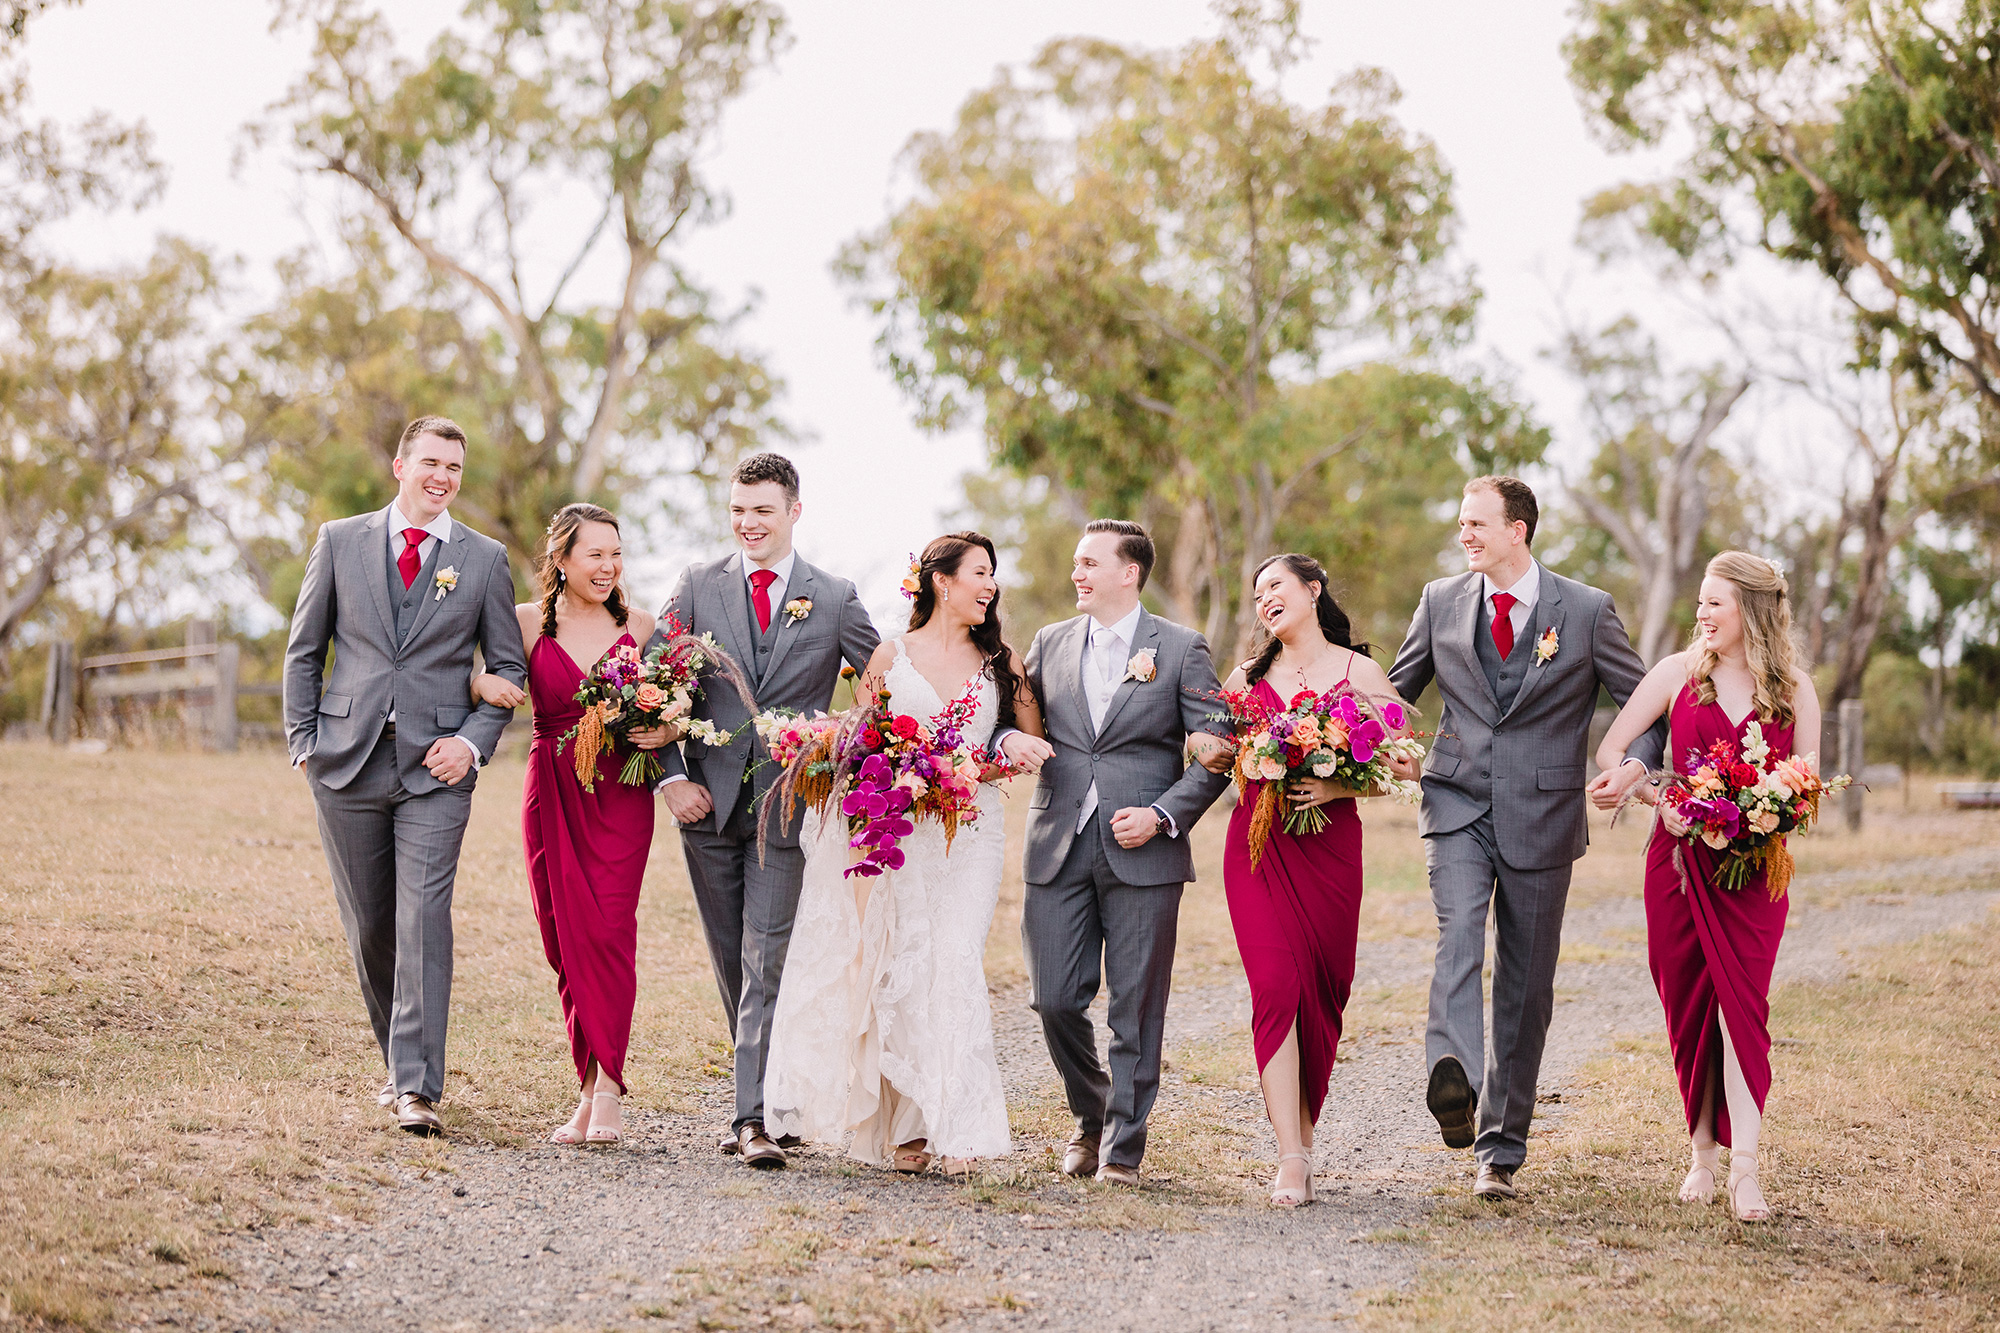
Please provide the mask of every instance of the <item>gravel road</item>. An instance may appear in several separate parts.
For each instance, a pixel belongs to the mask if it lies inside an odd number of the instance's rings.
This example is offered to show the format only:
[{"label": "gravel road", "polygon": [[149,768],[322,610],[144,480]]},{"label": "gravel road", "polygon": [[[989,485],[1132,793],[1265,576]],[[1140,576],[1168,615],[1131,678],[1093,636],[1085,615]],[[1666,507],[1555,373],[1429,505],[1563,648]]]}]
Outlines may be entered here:
[{"label": "gravel road", "polygon": [[[1344,1047],[1317,1145],[1320,1204],[1294,1213],[1263,1209],[1250,1180],[1234,1199],[1154,1178],[1139,1195],[1068,1182],[1051,1171],[1056,1137],[1026,1138],[1005,1172],[975,1184],[885,1176],[820,1149],[798,1153],[785,1173],[752,1174],[715,1150],[728,1113],[725,1080],[693,1115],[632,1114],[628,1144],[613,1150],[449,1145],[441,1169],[419,1173],[409,1152],[365,1225],[346,1220],[238,1236],[223,1252],[232,1281],[214,1283],[198,1310],[185,1287],[166,1305],[126,1312],[125,1321],[206,1329],[615,1329],[927,1325],[957,1330],[1209,1330],[1323,1326],[1352,1310],[1361,1292],[1409,1282],[1419,1253],[1396,1239],[1439,1195],[1467,1188],[1471,1155],[1444,1151],[1424,1110],[1421,1028],[1374,1029]],[[1552,1117],[1578,1065],[1622,1035],[1657,1035],[1661,1022],[1644,961],[1642,908],[1635,898],[1572,912],[1542,1088]],[[1839,979],[1848,950],[1910,938],[1987,916],[2000,892],[1981,890],[1935,895],[1886,895],[1825,909],[1798,907],[1778,963],[1780,981]],[[1164,1080],[1161,1105],[1178,1123],[1236,1132],[1251,1155],[1273,1158],[1256,1093],[1225,1081],[1194,1081],[1178,1060]],[[1215,1041],[1248,1042],[1248,990],[1237,980],[1177,990],[1169,1024],[1169,1055]],[[1014,1105],[1052,1102],[1055,1084],[1023,993],[994,995],[1004,1078]],[[1428,981],[1429,942],[1403,939],[1363,945],[1359,984],[1404,989]]]}]

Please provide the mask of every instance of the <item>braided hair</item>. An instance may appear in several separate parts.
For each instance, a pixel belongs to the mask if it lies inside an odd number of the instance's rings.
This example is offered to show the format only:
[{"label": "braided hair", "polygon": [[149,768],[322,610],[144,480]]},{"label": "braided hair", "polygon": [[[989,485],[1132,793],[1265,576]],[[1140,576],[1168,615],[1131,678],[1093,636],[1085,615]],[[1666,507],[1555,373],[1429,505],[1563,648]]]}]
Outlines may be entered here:
[{"label": "braided hair", "polygon": [[[581,525],[587,522],[605,523],[618,531],[618,520],[609,510],[586,502],[576,502],[557,510],[546,529],[544,547],[538,570],[541,593],[542,635],[554,639],[557,631],[557,603],[567,581],[561,565],[572,553]],[[620,588],[614,586],[606,602],[606,608],[621,629],[626,627],[629,613]]]}]

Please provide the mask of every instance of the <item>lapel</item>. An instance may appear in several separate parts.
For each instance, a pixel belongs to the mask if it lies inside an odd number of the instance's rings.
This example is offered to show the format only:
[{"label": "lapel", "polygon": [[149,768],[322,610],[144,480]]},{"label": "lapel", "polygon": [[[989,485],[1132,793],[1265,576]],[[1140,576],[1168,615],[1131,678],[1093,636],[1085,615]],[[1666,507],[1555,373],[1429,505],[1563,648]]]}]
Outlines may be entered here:
[{"label": "lapel", "polygon": [[1500,712],[1498,700],[1479,660],[1475,640],[1484,614],[1483,599],[1484,576],[1474,573],[1469,576],[1465,586],[1456,597],[1460,624],[1454,627],[1453,638],[1460,650],[1478,692],[1488,703],[1488,716],[1497,718]]},{"label": "lapel", "polygon": [[[1156,672],[1160,634],[1156,618],[1142,609],[1128,653],[1128,663],[1131,656],[1151,647],[1155,653]],[[1128,678],[1120,684],[1106,708],[1103,727],[1098,730],[1099,737],[1108,733],[1123,707],[1141,682]]]},{"label": "lapel", "polygon": [[1066,634],[1060,636],[1052,654],[1053,678],[1060,687],[1055,697],[1062,699],[1075,713],[1079,730],[1085,737],[1094,737],[1087,700],[1083,692],[1082,672],[1083,648],[1088,639],[1089,617],[1084,616],[1071,623]]},{"label": "lapel", "polygon": [[375,512],[364,525],[364,541],[363,564],[366,571],[372,601],[381,618],[385,640],[393,653],[398,645],[393,608],[390,604],[387,583],[391,573],[386,528],[389,509]]},{"label": "lapel", "polygon": [[748,641],[749,606],[746,581],[741,568],[742,558],[740,553],[729,558],[716,573],[719,583],[717,591],[724,608],[723,636],[746,676],[754,676],[756,659],[754,643]]},{"label": "lapel", "polygon": [[[789,648],[800,632],[801,625],[785,614],[781,604],[771,609],[778,622],[768,664],[761,679],[773,679]],[[815,581],[815,569],[802,559],[794,559],[793,577],[784,590],[784,598],[787,603],[798,597],[812,598]]]},{"label": "lapel", "polygon": [[[1516,651],[1524,648],[1532,654],[1544,634],[1553,627],[1560,637],[1563,613],[1560,585],[1554,575],[1544,568],[1541,572],[1539,596],[1531,618],[1532,632],[1526,644],[1516,644]],[[1536,662],[1532,657],[1526,665],[1526,674],[1506,715],[1519,710],[1530,696],[1535,693],[1550,670],[1551,663]]]},{"label": "lapel", "polygon": [[[418,585],[422,591],[416,618],[412,625],[408,638],[399,646],[399,655],[417,641],[443,601],[438,595],[434,580],[437,573],[449,567],[463,575],[468,545],[469,530],[464,524],[454,519],[451,525],[451,540],[447,543],[443,543],[431,563],[433,582],[429,585]],[[458,592],[452,591],[444,596],[456,596]]]}]

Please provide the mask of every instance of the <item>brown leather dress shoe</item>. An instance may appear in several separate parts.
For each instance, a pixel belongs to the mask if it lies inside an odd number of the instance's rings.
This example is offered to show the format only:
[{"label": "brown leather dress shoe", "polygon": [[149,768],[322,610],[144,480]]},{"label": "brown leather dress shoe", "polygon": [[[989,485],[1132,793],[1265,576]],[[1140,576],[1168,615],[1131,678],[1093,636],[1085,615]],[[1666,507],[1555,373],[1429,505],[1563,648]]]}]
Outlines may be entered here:
[{"label": "brown leather dress shoe", "polygon": [[738,1155],[745,1165],[760,1169],[784,1168],[787,1163],[783,1150],[769,1138],[762,1121],[748,1121],[738,1130]]},{"label": "brown leather dress shoe", "polygon": [[1100,1137],[1079,1132],[1070,1139],[1065,1151],[1061,1168],[1063,1174],[1074,1177],[1094,1176],[1098,1168],[1100,1145]]},{"label": "brown leather dress shoe", "polygon": [[1106,1162],[1100,1165],[1094,1177],[1099,1183],[1112,1184],[1135,1188],[1140,1187],[1141,1182],[1138,1168]]},{"label": "brown leather dress shoe", "polygon": [[394,1109],[400,1128],[407,1132],[425,1136],[441,1136],[444,1132],[444,1127],[431,1102],[417,1093],[402,1093],[395,1098]]},{"label": "brown leather dress shoe", "polygon": [[1473,1192],[1475,1197],[1504,1200],[1512,1200],[1518,1198],[1518,1191],[1513,1182],[1514,1168],[1482,1164],[1478,1168]]}]

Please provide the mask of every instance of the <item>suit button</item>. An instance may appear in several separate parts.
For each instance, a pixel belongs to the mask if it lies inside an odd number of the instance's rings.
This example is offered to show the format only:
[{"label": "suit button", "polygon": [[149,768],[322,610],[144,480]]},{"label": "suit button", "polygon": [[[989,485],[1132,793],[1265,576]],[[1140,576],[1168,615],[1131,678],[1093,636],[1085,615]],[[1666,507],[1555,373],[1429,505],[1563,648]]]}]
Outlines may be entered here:
[{"label": "suit button", "polygon": [[1486,771],[1481,771],[1480,776],[1483,779],[1490,779],[1490,773]]},{"label": "suit button", "polygon": [[405,664],[397,663],[394,670],[401,671],[405,670]]}]

